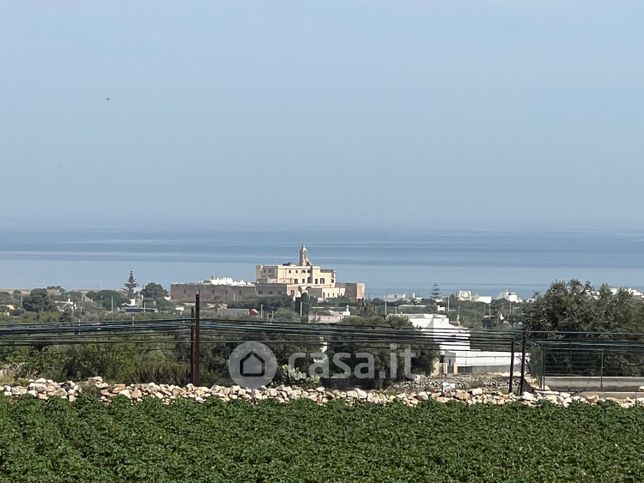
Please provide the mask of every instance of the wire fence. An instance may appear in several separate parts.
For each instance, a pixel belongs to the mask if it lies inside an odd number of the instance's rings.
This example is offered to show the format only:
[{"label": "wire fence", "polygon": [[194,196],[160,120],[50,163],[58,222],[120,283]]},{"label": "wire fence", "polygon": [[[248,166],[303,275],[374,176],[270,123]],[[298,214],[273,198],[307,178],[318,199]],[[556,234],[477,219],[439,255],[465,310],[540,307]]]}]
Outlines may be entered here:
[{"label": "wire fence", "polygon": [[[536,378],[539,386],[578,391],[591,390],[617,391],[633,390],[644,384],[644,333],[532,332],[517,330],[470,329],[462,327],[426,329],[361,325],[329,324],[250,320],[200,320],[183,318],[152,321],[57,324],[4,325],[0,327],[0,361],[4,368],[0,376],[24,378],[42,376],[54,379],[79,379],[97,375],[120,382],[153,382],[179,384],[196,383],[208,385],[230,383],[226,360],[237,345],[247,341],[261,342],[270,347],[281,365],[288,364],[291,353],[304,352],[308,356],[300,360],[298,369],[305,370],[321,358],[340,351],[373,353],[378,363],[385,364],[390,354],[408,347],[427,363],[419,369],[436,377],[451,377],[463,374],[501,374],[508,379],[509,391],[528,390],[527,377]],[[513,382],[518,376],[520,383]]]},{"label": "wire fence", "polygon": [[531,347],[531,373],[538,378],[540,386],[554,389],[580,391],[612,391],[625,392],[638,391],[644,384],[644,333],[606,332],[535,332],[529,334]]}]

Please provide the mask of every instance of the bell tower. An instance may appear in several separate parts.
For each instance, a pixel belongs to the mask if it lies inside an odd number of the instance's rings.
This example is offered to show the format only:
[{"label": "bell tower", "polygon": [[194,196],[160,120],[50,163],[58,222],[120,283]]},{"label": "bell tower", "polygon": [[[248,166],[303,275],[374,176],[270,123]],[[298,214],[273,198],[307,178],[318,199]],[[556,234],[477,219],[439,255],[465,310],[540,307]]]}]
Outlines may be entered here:
[{"label": "bell tower", "polygon": [[310,261],[308,257],[308,251],[304,243],[303,243],[300,249],[299,256],[299,264],[300,266],[304,266],[311,265]]}]

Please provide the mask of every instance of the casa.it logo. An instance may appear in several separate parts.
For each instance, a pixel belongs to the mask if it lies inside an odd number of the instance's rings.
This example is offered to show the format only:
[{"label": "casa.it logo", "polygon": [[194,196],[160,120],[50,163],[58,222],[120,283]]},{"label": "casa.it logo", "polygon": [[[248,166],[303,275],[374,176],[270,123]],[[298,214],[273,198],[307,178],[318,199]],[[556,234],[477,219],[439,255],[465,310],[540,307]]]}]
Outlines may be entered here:
[{"label": "casa.it logo", "polygon": [[234,382],[241,386],[246,388],[257,389],[270,383],[273,379],[277,370],[277,361],[271,349],[259,342],[245,342],[236,347],[231,354],[228,360],[228,365],[229,373]]}]

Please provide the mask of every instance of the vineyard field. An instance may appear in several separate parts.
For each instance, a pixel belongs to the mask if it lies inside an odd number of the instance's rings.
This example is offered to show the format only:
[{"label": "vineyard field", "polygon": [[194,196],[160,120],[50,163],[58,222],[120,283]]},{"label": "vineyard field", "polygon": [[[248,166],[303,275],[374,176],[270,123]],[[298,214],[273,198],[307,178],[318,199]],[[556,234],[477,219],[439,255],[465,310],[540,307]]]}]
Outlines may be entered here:
[{"label": "vineyard field", "polygon": [[153,397],[136,404],[120,396],[107,405],[87,395],[72,403],[55,398],[45,402],[26,396],[14,402],[0,397],[0,480],[7,481],[452,481],[644,481],[644,407],[622,409],[613,404],[577,405],[565,408],[548,404],[533,408],[519,404],[496,406],[427,402],[418,406],[332,403],[320,406],[305,400],[285,404],[267,401],[254,405],[244,402],[220,402],[213,399],[201,404],[185,399],[166,406]]}]

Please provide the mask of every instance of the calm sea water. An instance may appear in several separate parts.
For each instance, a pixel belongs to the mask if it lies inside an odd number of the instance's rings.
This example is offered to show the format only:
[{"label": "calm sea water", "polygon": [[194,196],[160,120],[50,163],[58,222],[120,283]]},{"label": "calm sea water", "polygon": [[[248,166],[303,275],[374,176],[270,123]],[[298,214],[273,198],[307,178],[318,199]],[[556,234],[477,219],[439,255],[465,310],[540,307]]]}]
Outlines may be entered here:
[{"label": "calm sea water", "polygon": [[254,280],[255,264],[297,261],[299,244],[306,241],[313,264],[336,268],[339,281],[366,281],[368,296],[407,292],[426,296],[437,281],[444,293],[466,288],[484,295],[495,295],[501,290],[510,289],[526,297],[547,287],[553,280],[576,278],[586,281],[644,289],[644,232],[608,232],[527,233],[462,231],[446,232],[398,230],[200,230],[160,230],[3,230],[0,234],[0,288],[28,288],[50,285],[61,285],[66,288],[113,288],[121,286],[131,269],[141,282],[158,281],[166,286],[175,281],[196,281],[213,276],[231,276],[236,279]]}]

